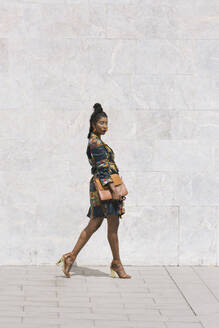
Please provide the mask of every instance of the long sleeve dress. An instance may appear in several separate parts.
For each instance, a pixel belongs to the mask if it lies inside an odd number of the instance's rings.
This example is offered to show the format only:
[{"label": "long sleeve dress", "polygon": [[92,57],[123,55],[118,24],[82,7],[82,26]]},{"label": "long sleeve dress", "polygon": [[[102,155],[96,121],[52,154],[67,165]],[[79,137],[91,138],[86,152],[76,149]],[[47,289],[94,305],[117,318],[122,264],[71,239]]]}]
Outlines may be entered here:
[{"label": "long sleeve dress", "polygon": [[88,144],[86,153],[87,153],[88,160],[91,166],[91,174],[93,175],[90,180],[89,188],[90,202],[90,206],[88,211],[87,216],[92,219],[96,217],[102,217],[106,218],[110,214],[115,214],[122,218],[122,216],[125,212],[124,204],[124,200],[111,200],[101,201],[100,199],[94,183],[94,178],[98,177],[102,186],[106,185],[110,182],[114,182],[113,181],[109,174],[118,173],[120,172],[114,160],[115,156],[113,150],[106,144],[93,132],[91,132]]}]

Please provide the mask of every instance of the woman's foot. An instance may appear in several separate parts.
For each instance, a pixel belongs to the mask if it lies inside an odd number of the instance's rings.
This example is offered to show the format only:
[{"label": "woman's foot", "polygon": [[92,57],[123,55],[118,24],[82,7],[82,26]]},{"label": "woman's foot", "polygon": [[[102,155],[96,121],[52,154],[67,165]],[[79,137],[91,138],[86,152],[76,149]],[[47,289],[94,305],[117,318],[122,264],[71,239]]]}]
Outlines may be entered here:
[{"label": "woman's foot", "polygon": [[56,264],[58,266],[62,265],[62,270],[64,274],[65,274],[67,278],[70,278],[70,274],[69,272],[76,258],[76,255],[75,255],[71,252],[64,254]]},{"label": "woman's foot", "polygon": [[111,272],[110,276],[114,278],[115,278],[115,274],[116,272],[118,276],[120,277],[118,278],[131,278],[131,276],[125,272],[124,268],[120,260],[112,260],[110,268]]}]

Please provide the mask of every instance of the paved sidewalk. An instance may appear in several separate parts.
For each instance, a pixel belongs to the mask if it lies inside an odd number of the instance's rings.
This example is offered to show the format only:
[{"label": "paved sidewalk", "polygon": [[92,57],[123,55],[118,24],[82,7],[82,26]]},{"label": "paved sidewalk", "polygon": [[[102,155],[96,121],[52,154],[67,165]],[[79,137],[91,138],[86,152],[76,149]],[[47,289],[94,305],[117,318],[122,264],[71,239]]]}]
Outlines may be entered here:
[{"label": "paved sidewalk", "polygon": [[65,278],[58,266],[41,266],[0,266],[0,327],[5,328],[13,327],[66,328],[100,328],[111,327],[124,328],[128,327],[161,328],[219,328],[219,267],[209,266],[136,266],[125,266],[126,272],[132,275],[132,279],[109,278],[109,266],[72,266],[71,279]]}]

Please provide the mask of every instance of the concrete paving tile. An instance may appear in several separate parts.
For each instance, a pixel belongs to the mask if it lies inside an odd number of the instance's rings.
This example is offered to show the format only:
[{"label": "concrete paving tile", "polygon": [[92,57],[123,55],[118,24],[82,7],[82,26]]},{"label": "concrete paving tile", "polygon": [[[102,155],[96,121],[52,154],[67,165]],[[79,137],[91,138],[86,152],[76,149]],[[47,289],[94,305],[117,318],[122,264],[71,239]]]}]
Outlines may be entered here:
[{"label": "concrete paving tile", "polygon": [[22,283],[26,281],[27,280],[19,278],[11,279],[10,281],[6,279],[6,282],[5,279],[2,279],[0,278],[1,283],[3,287],[8,286],[12,287],[13,286],[19,286],[19,288],[22,284]]},{"label": "concrete paving tile", "polygon": [[95,309],[124,309],[124,304],[120,303],[114,303],[116,304],[112,303],[104,304],[101,303],[97,304],[93,304],[93,303],[90,305],[91,307],[94,311],[95,313]]},{"label": "concrete paving tile", "polygon": [[[121,297],[121,301],[124,303],[137,303],[148,304],[148,297],[128,297],[124,298],[126,297]],[[151,299],[150,297],[149,299]]]},{"label": "concrete paving tile", "polygon": [[[61,294],[65,293],[66,295],[74,293],[77,297],[77,295],[80,296],[87,296],[88,292],[86,288],[86,286],[84,286],[84,288],[79,289],[78,287],[77,289],[71,286],[72,287],[60,287],[56,288],[56,292],[59,294]],[[101,293],[101,291],[98,292]]]},{"label": "concrete paving tile", "polygon": [[39,288],[39,286],[23,286],[23,293],[26,295],[28,295],[32,293],[34,294],[51,295],[55,295],[56,291],[56,287],[51,287]]},{"label": "concrete paving tile", "polygon": [[5,296],[13,296],[11,297],[18,296],[24,296],[24,292],[20,289],[21,290],[9,290],[5,289],[5,290],[0,291],[1,299]]},{"label": "concrete paving tile", "polygon": [[[106,278],[100,277],[102,278],[98,278],[98,281],[100,285],[115,286],[117,285],[114,279],[109,279],[107,276]],[[97,280],[96,277],[88,277],[86,276],[84,280],[86,284],[91,284],[89,285],[95,284],[95,285],[97,284]]]},{"label": "concrete paving tile", "polygon": [[148,293],[148,291],[147,287],[142,287],[138,286],[140,287],[128,286],[119,286],[117,290],[121,292],[127,292],[125,291],[129,290],[129,292],[142,292],[142,290],[146,293],[147,291]]},{"label": "concrete paving tile", "polygon": [[48,299],[52,300],[56,299],[57,295],[57,293],[55,292],[48,292],[45,290],[44,292],[36,291],[29,291],[24,293],[25,299],[32,299],[30,298],[35,299],[44,299],[44,300]]},{"label": "concrete paving tile", "polygon": [[[33,281],[41,279],[45,281],[47,280],[52,281],[50,280],[55,281],[56,279],[56,277],[52,276],[52,277],[48,275],[49,276],[35,275],[27,275],[25,279],[25,281]],[[68,278],[63,278],[66,279]]]},{"label": "concrete paving tile", "polygon": [[[23,266],[15,278],[12,273],[12,267],[0,268],[0,317],[3,312],[4,328],[13,326],[17,328],[22,325],[22,328],[43,327],[65,328],[74,326],[74,328],[91,327],[124,327],[135,328],[139,327],[162,328],[219,328],[219,302],[217,296],[219,290],[218,271],[208,271],[207,268],[194,270],[193,267],[186,268],[157,266],[141,267],[133,267],[131,271],[135,273],[135,280],[112,279],[102,275],[89,275],[89,268],[78,268],[80,274],[73,274],[71,279],[67,279],[49,266]],[[90,274],[96,270],[94,265]],[[22,323],[20,313],[24,318]],[[104,266],[101,271],[108,269]],[[194,315],[193,309],[198,315]]]},{"label": "concrete paving tile", "polygon": [[144,298],[144,300],[140,302],[138,300],[137,302],[133,300],[133,301],[128,302],[124,302],[124,307],[130,308],[131,307],[142,307],[140,306],[144,307],[151,306],[155,305],[155,303],[153,299],[154,298],[146,297],[148,298]]},{"label": "concrete paving tile", "polygon": [[8,310],[19,311],[23,311],[23,306],[21,305],[16,305],[8,303],[9,304],[0,304],[0,317],[2,313],[3,315],[3,312]]},{"label": "concrete paving tile", "polygon": [[59,328],[59,326],[57,325],[45,325],[39,324],[35,325],[33,322],[30,326],[30,324],[22,324],[24,323],[20,324],[14,323],[15,324],[11,323],[4,323],[4,327],[2,328]]},{"label": "concrete paving tile", "polygon": [[[54,274],[55,279],[62,281],[64,281],[68,283],[75,282],[75,281],[82,282],[86,280],[87,276],[83,275],[85,274],[78,275],[80,274],[76,274],[70,271],[70,274],[72,279],[69,279],[65,277],[64,273],[60,270],[55,276]],[[100,276],[99,279],[101,278]]]},{"label": "concrete paving tile", "polygon": [[179,322],[167,322],[166,325],[167,328],[202,328],[204,327],[200,324],[202,323],[193,323],[185,322],[187,323]]},{"label": "concrete paving tile", "polygon": [[219,314],[219,303],[205,303],[201,304],[196,301],[197,302],[193,303],[193,308],[197,314],[198,315]]},{"label": "concrete paving tile", "polygon": [[148,283],[153,287],[157,287],[155,286],[167,288],[169,287],[171,287],[169,288],[174,287],[174,283],[169,277],[167,278],[162,277],[156,278],[154,277],[149,279],[144,277],[143,280]]},{"label": "concrete paving tile", "polygon": [[23,315],[23,310],[22,308],[17,310],[11,309],[5,309],[5,310],[0,312],[0,318],[1,316],[8,317],[22,317]]},{"label": "concrete paving tile", "polygon": [[60,307],[72,307],[76,306],[83,307],[87,307],[91,306],[91,304],[89,300],[85,302],[83,301],[76,302],[78,301],[76,300],[73,301],[69,300],[70,301],[62,300],[64,301],[60,300],[59,299],[58,303]]},{"label": "concrete paving tile", "polygon": [[95,312],[95,309],[115,309],[136,309],[134,308],[143,309],[147,309],[148,304],[136,303],[127,303],[129,304],[121,303],[109,303],[105,304],[99,303],[92,303],[92,305],[91,305]]},{"label": "concrete paving tile", "polygon": [[21,290],[21,285],[22,285],[20,281],[18,282],[19,281],[15,282],[11,281],[12,282],[6,282],[2,281],[0,285],[0,290],[3,290],[7,288],[7,289],[12,290]]},{"label": "concrete paving tile", "polygon": [[147,297],[148,293],[144,291],[140,292],[129,292],[125,291],[127,292],[120,292],[122,298],[143,298]]},{"label": "concrete paving tile", "polygon": [[60,294],[62,295],[57,295],[57,299],[60,301],[72,302],[77,303],[90,302],[90,297],[88,296],[85,297],[85,296],[80,297],[78,296],[73,295],[75,294],[70,295],[66,295],[62,294],[64,295]]},{"label": "concrete paving tile", "polygon": [[67,290],[60,290],[62,289],[56,290],[58,296],[60,296],[64,297],[65,295],[69,297],[69,296],[73,295],[77,296],[77,295],[81,297],[86,297],[88,294],[88,290],[87,292],[86,287],[82,288],[80,293],[80,289],[74,289],[74,288]]},{"label": "concrete paving tile", "polygon": [[181,310],[186,309],[190,309],[190,307],[186,302],[184,303],[177,304],[171,303],[162,303],[156,304],[153,306],[157,309],[161,309],[159,310],[166,309],[180,309],[178,310],[183,309]]},{"label": "concrete paving tile", "polygon": [[173,316],[181,315],[179,316],[187,315],[191,315],[193,316],[194,314],[191,309],[192,308],[188,308],[186,309],[160,309],[160,311],[161,315],[170,316],[175,315]]},{"label": "concrete paving tile", "polygon": [[161,290],[167,292],[167,291],[174,292],[178,292],[178,290],[177,290],[175,285],[167,286],[166,285],[164,286],[158,284],[153,285],[149,283],[148,285],[147,283],[147,288],[150,288],[148,289],[152,291],[156,291],[156,292]]},{"label": "concrete paving tile", "polygon": [[119,297],[119,298],[121,297],[121,293],[119,292],[114,292],[110,293],[103,291],[101,292],[100,290],[99,292],[93,291],[94,292],[90,291],[86,291],[88,292],[82,293],[82,296],[97,297],[103,297],[103,296],[107,297],[109,295],[112,297]]},{"label": "concrete paving tile", "polygon": [[63,289],[67,291],[68,290],[75,290],[77,292],[81,292],[79,291],[85,292],[87,287],[86,283],[77,283],[79,284],[73,283],[75,284],[71,284],[67,285],[68,284],[61,286],[56,286],[57,290],[63,290]]},{"label": "concrete paving tile", "polygon": [[56,321],[59,316],[58,317],[58,312],[38,312],[38,313],[35,311],[24,311],[22,315],[23,318],[30,317],[34,320],[33,321],[34,323],[36,318],[37,320],[40,316],[41,319],[56,319]]},{"label": "concrete paving tile", "polygon": [[82,320],[72,319],[71,321],[66,323],[66,322],[64,323],[60,322],[60,324],[59,328],[95,328],[95,325],[93,320]]},{"label": "concrete paving tile", "polygon": [[62,288],[60,287],[67,288],[74,288],[78,286],[80,286],[84,284],[86,284],[86,282],[85,281],[81,282],[83,281],[78,282],[78,281],[71,278],[72,279],[68,279],[72,281],[67,281],[67,278],[62,278],[64,279],[57,279],[55,280],[56,284],[56,286]]},{"label": "concrete paving tile", "polygon": [[15,281],[18,279],[22,279],[26,277],[26,271],[22,271],[21,273],[21,271],[11,270],[4,269],[3,271],[0,271],[0,278],[7,278],[6,281],[6,282]]},{"label": "concrete paving tile", "polygon": [[58,306],[58,300],[38,300],[32,299],[30,300],[24,300],[23,305],[24,306],[29,306],[27,305],[34,306],[41,306],[50,307],[54,307]]},{"label": "concrete paving tile", "polygon": [[126,327],[131,328],[138,328],[142,327],[143,328],[166,328],[165,324],[162,322],[158,322],[150,321],[146,322],[145,320],[133,321],[115,321],[99,320],[95,320],[95,328],[103,328],[107,327],[114,328],[114,327],[119,328],[119,327],[126,328]]},{"label": "concrete paving tile", "polygon": [[132,314],[140,314],[151,313],[151,311],[156,311],[156,309],[138,308],[128,308],[130,309],[124,308],[95,308],[94,311],[96,313],[108,313],[112,314],[117,313],[125,315]]},{"label": "concrete paving tile", "polygon": [[104,292],[109,294],[118,292],[119,290],[119,288],[115,287],[106,286],[108,287],[101,286],[95,287],[97,286],[85,286],[84,289],[85,291],[92,292]]},{"label": "concrete paving tile", "polygon": [[80,307],[77,306],[73,307],[59,307],[58,310],[59,313],[93,313],[92,308],[90,307]]},{"label": "concrete paving tile", "polygon": [[163,290],[162,288],[157,290],[151,290],[149,286],[148,291],[149,289],[149,294],[150,294],[163,297],[166,296],[164,297],[181,298],[183,297],[181,293],[175,288],[175,290]]},{"label": "concrete paving tile", "polygon": [[139,327],[150,328],[164,328],[164,327],[166,328],[165,324],[162,322],[150,322],[152,321],[147,322],[137,321],[139,322],[134,321],[130,322],[133,324],[133,327],[138,328],[138,327],[141,328]]},{"label": "concrete paving tile", "polygon": [[66,324],[70,325],[71,323],[71,328],[75,328],[75,327],[79,328],[83,327],[87,328],[93,327],[91,328],[95,327],[94,322],[94,320],[84,319],[78,319],[66,317],[67,318],[63,317],[65,318],[59,318],[59,322],[60,326],[66,325]]},{"label": "concrete paving tile", "polygon": [[0,308],[2,308],[4,306],[8,307],[8,306],[12,307],[10,306],[22,306],[23,302],[23,299],[15,300],[11,299],[13,300],[10,299],[9,301],[8,299],[4,300],[2,300],[4,299],[0,300]]},{"label": "concrete paving tile", "polygon": [[104,297],[104,295],[92,296],[94,295],[90,296],[89,295],[91,302],[97,302],[95,301],[101,302],[101,301],[105,302],[107,298],[107,301],[113,301],[115,300],[116,302],[123,303],[121,302],[125,299],[123,298],[118,294],[116,295],[111,295],[106,293]]},{"label": "concrete paving tile", "polygon": [[47,325],[41,324],[35,324],[33,321],[30,325],[30,323],[25,324],[27,323],[18,324],[11,326],[13,325],[5,326],[4,324],[4,328],[60,328],[58,324],[45,324]]},{"label": "concrete paving tile", "polygon": [[122,304],[120,303],[126,304],[130,303],[131,304],[135,303],[136,304],[148,304],[148,303],[147,299],[141,299],[143,298],[137,299],[117,299],[119,298],[113,299],[108,299],[106,296],[106,299],[92,299],[91,302],[93,305],[104,304]]},{"label": "concrete paving tile", "polygon": [[135,321],[141,320],[150,321],[154,320],[155,321],[164,321],[158,310],[145,310],[145,313],[143,314],[128,314],[128,317],[130,321],[134,320]]},{"label": "concrete paving tile", "polygon": [[64,276],[59,277],[55,277],[57,285],[59,283],[68,286],[79,286],[87,284],[86,278],[84,277],[80,279],[71,276],[71,278],[69,279]]},{"label": "concrete paving tile", "polygon": [[33,285],[23,285],[23,290],[25,294],[30,292],[45,293],[45,292],[48,293],[55,293],[57,289],[57,287],[55,286],[49,286]]},{"label": "concrete paving tile", "polygon": [[1,265],[0,270],[1,271],[9,270],[13,269],[17,269],[15,270],[18,271],[26,270],[27,266],[28,265]]},{"label": "concrete paving tile", "polygon": [[144,301],[144,303],[140,302],[142,303],[137,302],[139,303],[131,303],[133,302],[128,303],[124,303],[124,308],[128,308],[126,309],[133,308],[145,308],[145,309],[154,307],[154,305],[156,310],[156,306],[154,302],[152,302],[154,301],[150,299],[149,298],[147,302]]},{"label": "concrete paving tile", "polygon": [[86,319],[95,320],[99,319],[110,320],[127,320],[127,315],[123,314],[116,314],[104,313],[104,314],[94,312],[96,313],[60,313],[60,318],[67,318],[82,319]]},{"label": "concrete paving tile", "polygon": [[60,321],[59,318],[53,318],[36,316],[33,320],[33,316],[27,316],[22,319],[23,324],[28,325],[29,325],[30,328],[32,328],[33,323],[36,327],[36,325],[42,326],[40,325],[55,325],[59,324]]},{"label": "concrete paving tile", "polygon": [[54,286],[55,288],[56,286],[56,281],[54,280],[42,280],[38,279],[40,280],[24,280],[21,284],[24,286],[22,287],[33,286],[45,287],[45,288]]},{"label": "concrete paving tile", "polygon": [[57,298],[53,296],[42,295],[38,294],[39,295],[33,295],[25,296],[25,301],[29,302],[30,300],[30,302],[33,301],[42,301],[46,302],[57,301]]},{"label": "concrete paving tile", "polygon": [[202,324],[203,324],[204,328],[218,328],[219,326],[219,314],[212,314],[210,315],[199,315],[199,319]]},{"label": "concrete paving tile", "polygon": [[88,307],[71,306],[73,307],[68,306],[64,307],[53,307],[35,306],[24,306],[24,312],[43,313],[81,313],[91,313],[91,307],[87,306]]},{"label": "concrete paving tile", "polygon": [[[104,314],[104,313],[108,314],[106,313],[113,314],[120,314],[125,315],[127,314],[129,310],[124,308],[123,306],[122,308],[120,307],[92,307],[92,312],[95,313],[99,313]],[[139,309],[142,311],[144,311],[144,309]]]},{"label": "concrete paving tile", "polygon": [[12,316],[14,317],[10,316],[12,315],[6,316],[1,315],[0,318],[0,326],[4,324],[5,325],[7,323],[11,323],[18,324],[22,322],[22,317],[20,316]]},{"label": "concrete paving tile", "polygon": [[58,308],[60,307],[56,306],[51,306],[35,305],[26,305],[23,307],[23,311],[26,313],[27,312],[31,312],[36,313],[34,312],[48,313],[53,312],[51,313],[56,313],[58,312]]},{"label": "concrete paving tile", "polygon": [[189,315],[185,315],[179,316],[181,315],[173,316],[175,315],[168,316],[162,315],[162,320],[165,322],[169,322],[173,321],[180,322],[192,322],[190,323],[200,322],[200,318],[199,317],[194,315],[195,316]]},{"label": "concrete paving tile", "polygon": [[156,304],[162,304],[164,303],[169,304],[173,303],[174,304],[185,304],[186,302],[184,298],[183,297],[178,299],[174,298],[166,297],[160,297],[162,296],[156,297],[156,295],[152,298],[154,298]]}]

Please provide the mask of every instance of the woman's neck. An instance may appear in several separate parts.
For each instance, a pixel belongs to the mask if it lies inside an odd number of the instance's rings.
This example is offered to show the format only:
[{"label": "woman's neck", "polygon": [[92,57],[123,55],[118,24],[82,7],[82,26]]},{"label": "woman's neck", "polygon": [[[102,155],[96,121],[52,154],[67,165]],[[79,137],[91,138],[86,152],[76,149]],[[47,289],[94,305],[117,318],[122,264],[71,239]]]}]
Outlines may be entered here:
[{"label": "woman's neck", "polygon": [[102,140],[99,134],[98,134],[94,132],[92,132],[96,135],[97,135],[100,140]]}]

